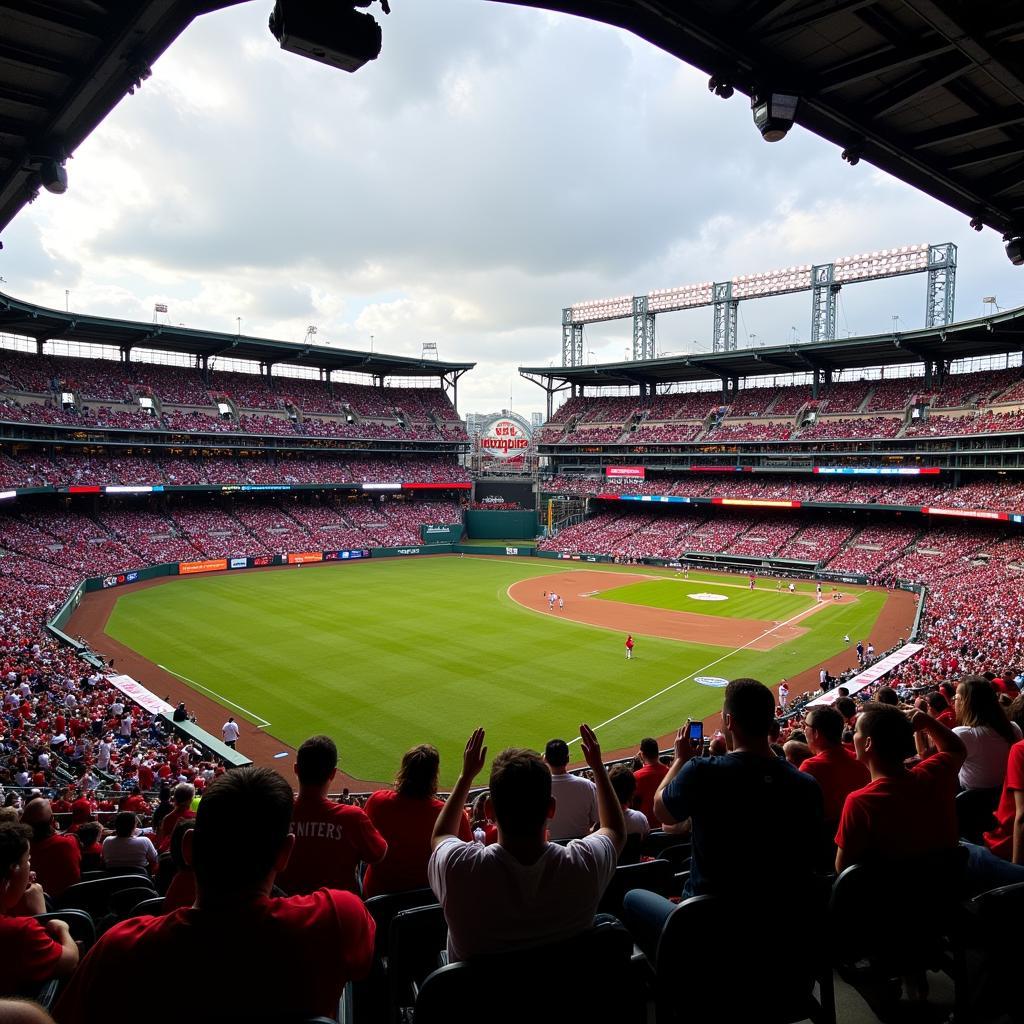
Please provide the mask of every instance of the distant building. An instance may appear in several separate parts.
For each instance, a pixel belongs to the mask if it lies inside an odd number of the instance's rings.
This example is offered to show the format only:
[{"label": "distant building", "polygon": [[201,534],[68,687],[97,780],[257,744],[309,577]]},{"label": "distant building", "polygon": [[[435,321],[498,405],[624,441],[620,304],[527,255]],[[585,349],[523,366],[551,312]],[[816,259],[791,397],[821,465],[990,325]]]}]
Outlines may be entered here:
[{"label": "distant building", "polygon": [[544,424],[544,415],[539,412],[533,412],[531,415],[531,425],[534,431],[538,430]]}]

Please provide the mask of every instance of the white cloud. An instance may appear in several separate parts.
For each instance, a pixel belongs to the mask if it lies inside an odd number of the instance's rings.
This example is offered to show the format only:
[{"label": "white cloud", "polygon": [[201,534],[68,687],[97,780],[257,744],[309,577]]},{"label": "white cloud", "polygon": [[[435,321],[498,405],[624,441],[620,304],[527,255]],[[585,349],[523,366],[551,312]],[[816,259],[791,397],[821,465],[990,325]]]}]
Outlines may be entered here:
[{"label": "white cloud", "polygon": [[[423,341],[436,341],[442,357],[478,361],[459,389],[463,411],[506,407],[510,388],[523,413],[542,408],[542,392],[517,376],[516,366],[560,359],[560,308],[585,298],[635,293],[919,241],[956,241],[960,246],[959,311],[976,315],[982,294],[997,294],[1003,307],[1024,303],[1021,274],[1008,265],[995,234],[974,235],[961,216],[863,164],[850,169],[835,148],[799,129],[778,146],[761,143],[741,96],[725,102],[709,95],[703,76],[636,37],[584,20],[473,0],[399,4],[383,22],[384,46],[380,60],[351,76],[280,51],[266,29],[265,10],[249,3],[200,18],[155,66],[153,77],[84,143],[69,166],[70,192],[61,198],[43,194],[5,234],[7,291],[59,307],[70,288],[72,306],[98,313],[149,320],[155,300],[169,303],[173,322],[233,332],[239,316],[245,332],[299,341],[312,323],[319,342],[376,349],[418,355]],[[923,320],[924,280],[919,278],[843,289],[840,324],[844,332],[882,330],[896,313],[908,327]],[[809,334],[809,295],[741,304],[741,336],[776,341]],[[711,313],[707,309],[658,318],[660,348],[710,347]],[[588,326],[586,345],[596,358],[621,358],[631,343],[630,323]]]}]

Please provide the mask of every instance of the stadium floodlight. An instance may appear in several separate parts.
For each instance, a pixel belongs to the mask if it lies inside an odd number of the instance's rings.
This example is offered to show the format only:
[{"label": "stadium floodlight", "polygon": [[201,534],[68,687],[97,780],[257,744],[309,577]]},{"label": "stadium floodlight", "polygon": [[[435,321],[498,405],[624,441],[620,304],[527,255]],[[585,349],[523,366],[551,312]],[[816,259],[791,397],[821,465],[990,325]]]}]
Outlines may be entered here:
[{"label": "stadium floodlight", "polygon": [[763,94],[754,93],[751,98],[751,106],[754,123],[766,142],[778,142],[787,135],[794,122],[799,100],[797,94],[769,91]]},{"label": "stadium floodlight", "polygon": [[1024,235],[1017,234],[1007,238],[1005,248],[1007,256],[1015,267],[1024,265]]}]

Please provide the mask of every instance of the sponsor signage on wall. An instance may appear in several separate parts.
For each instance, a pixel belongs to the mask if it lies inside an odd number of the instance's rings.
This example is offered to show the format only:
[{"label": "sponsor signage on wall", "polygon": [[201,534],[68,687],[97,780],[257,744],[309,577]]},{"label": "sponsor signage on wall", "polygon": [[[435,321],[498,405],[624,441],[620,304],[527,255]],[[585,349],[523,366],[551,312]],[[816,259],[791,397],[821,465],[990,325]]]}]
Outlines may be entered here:
[{"label": "sponsor signage on wall", "polygon": [[483,456],[505,460],[518,459],[525,455],[532,443],[532,431],[526,421],[517,416],[500,416],[489,421],[476,439],[478,453]]},{"label": "sponsor signage on wall", "polygon": [[801,507],[801,502],[797,500],[775,500],[753,499],[727,498],[719,498],[717,497],[712,499],[712,503],[730,506],[755,507],[792,508],[797,508]]},{"label": "sponsor signage on wall", "polygon": [[828,475],[867,475],[900,476],[935,475],[940,473],[940,469],[935,467],[824,467],[818,466],[813,468],[813,473]]},{"label": "sponsor signage on wall", "polygon": [[106,589],[135,582],[139,579],[139,571],[131,571],[131,572],[107,576],[102,579],[102,587]]},{"label": "sponsor signage on wall", "polygon": [[[226,558],[219,559],[210,559],[192,562],[180,562],[178,568],[179,574],[185,575],[225,570],[228,568],[228,562]],[[269,559],[267,564],[270,564]]]},{"label": "sponsor signage on wall", "polygon": [[605,468],[606,478],[632,478],[645,479],[645,466],[609,466]]},{"label": "sponsor signage on wall", "polygon": [[230,569],[243,569],[248,567],[248,559],[245,557],[234,557],[230,559]]},{"label": "sponsor signage on wall", "polygon": [[928,515],[991,520],[999,520],[1003,521],[1009,518],[1007,513],[994,511],[980,510],[948,509],[929,507],[922,507],[921,512]]},{"label": "sponsor signage on wall", "polygon": [[287,558],[288,564],[303,564],[321,562],[323,561],[323,552],[301,552],[297,553],[288,553]]}]

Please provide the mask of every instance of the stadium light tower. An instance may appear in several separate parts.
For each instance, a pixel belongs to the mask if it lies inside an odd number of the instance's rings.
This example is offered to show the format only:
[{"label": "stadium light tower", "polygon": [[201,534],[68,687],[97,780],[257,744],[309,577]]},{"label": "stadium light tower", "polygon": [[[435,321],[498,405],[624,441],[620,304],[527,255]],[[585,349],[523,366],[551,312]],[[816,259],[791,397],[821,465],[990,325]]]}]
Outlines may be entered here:
[{"label": "stadium light tower", "polygon": [[[935,327],[953,323],[957,249],[953,243],[912,245],[837,258],[832,263],[802,265],[735,277],[726,281],[704,282],[650,291],[645,295],[583,301],[562,309],[562,366],[581,366],[584,361],[583,328],[585,324],[631,318],[633,322],[633,360],[655,358],[655,314],[707,306],[713,307],[713,351],[730,351],[738,348],[737,327],[739,301],[811,290],[812,294],[811,342],[835,340],[839,291],[846,285],[919,273],[927,273],[926,327]],[[1024,238],[1020,239],[1022,262],[1024,262]]]}]

